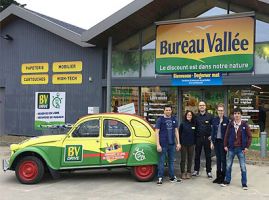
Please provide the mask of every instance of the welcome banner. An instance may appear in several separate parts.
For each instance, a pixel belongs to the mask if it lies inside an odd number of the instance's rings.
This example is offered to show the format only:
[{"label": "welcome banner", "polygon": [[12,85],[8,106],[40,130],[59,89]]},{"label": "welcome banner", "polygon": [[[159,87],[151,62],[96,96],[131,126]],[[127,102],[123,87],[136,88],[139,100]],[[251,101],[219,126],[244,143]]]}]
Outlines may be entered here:
[{"label": "welcome banner", "polygon": [[239,17],[234,15],[235,18],[209,20],[194,22],[173,22],[170,24],[161,24],[157,25],[156,36],[156,66],[155,71],[160,74],[167,73],[180,73],[203,72],[248,72],[253,70],[254,64],[254,32],[255,20],[253,16],[249,16]]}]

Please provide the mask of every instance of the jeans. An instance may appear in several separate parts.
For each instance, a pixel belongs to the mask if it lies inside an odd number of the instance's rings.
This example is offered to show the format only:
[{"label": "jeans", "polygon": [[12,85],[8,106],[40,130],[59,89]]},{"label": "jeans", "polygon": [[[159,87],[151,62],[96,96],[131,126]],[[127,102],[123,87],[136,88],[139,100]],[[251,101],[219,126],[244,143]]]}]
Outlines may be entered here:
[{"label": "jeans", "polygon": [[241,147],[235,147],[234,149],[230,149],[228,150],[227,161],[226,175],[225,180],[230,183],[231,179],[231,175],[233,162],[235,155],[237,155],[239,162],[241,170],[241,181],[242,185],[245,184],[247,184],[247,172],[246,167],[245,156],[243,152]]},{"label": "jeans", "polygon": [[158,171],[158,178],[163,178],[164,176],[164,164],[166,159],[166,155],[168,155],[168,161],[169,177],[172,178],[174,177],[174,167],[175,149],[175,144],[171,145],[167,145],[166,147],[162,147],[162,152],[159,152],[159,156]]},{"label": "jeans", "polygon": [[185,173],[186,172],[185,170],[186,156],[187,158],[187,172],[190,173],[191,173],[192,162],[193,158],[194,149],[194,145],[182,145],[181,148],[181,160],[180,165],[181,169],[181,173]]},{"label": "jeans", "polygon": [[211,167],[211,151],[210,144],[211,144],[207,136],[196,137],[195,155],[195,162],[194,169],[195,171],[199,171],[200,169],[200,160],[202,148],[204,147],[205,156],[206,160],[206,171],[207,173],[211,172],[212,168]]},{"label": "jeans", "polygon": [[214,143],[214,147],[216,156],[217,164],[217,171],[222,171],[225,175],[226,167],[226,150],[225,152],[224,147],[223,140],[221,139],[216,139]]}]

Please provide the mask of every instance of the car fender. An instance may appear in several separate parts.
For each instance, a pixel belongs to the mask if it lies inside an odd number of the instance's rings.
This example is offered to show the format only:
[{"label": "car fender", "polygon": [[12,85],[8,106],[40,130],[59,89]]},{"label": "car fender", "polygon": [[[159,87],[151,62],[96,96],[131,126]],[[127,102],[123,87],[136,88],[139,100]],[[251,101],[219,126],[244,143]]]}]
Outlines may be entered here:
[{"label": "car fender", "polygon": [[[48,153],[41,148],[43,147],[37,146],[31,146],[19,150],[14,153],[10,158],[9,163],[9,169],[14,169],[15,166],[14,165],[18,160],[21,156],[26,155],[36,154],[41,157],[48,166],[53,169],[56,170],[60,168],[60,160],[61,156],[57,157],[60,158],[56,160],[55,161],[51,155],[49,157]],[[59,151],[61,151],[61,148],[59,148]]]},{"label": "car fender", "polygon": [[133,143],[133,144],[130,151],[129,157],[127,162],[127,166],[131,166],[148,165],[157,165],[158,161],[158,155],[156,149],[156,144],[148,143]]}]

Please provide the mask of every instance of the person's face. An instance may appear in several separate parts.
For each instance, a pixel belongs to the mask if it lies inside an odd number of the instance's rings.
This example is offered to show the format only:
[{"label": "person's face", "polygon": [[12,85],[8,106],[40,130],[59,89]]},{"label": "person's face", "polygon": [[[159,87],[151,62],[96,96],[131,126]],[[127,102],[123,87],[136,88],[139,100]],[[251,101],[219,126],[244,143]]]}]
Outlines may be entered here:
[{"label": "person's face", "polygon": [[192,120],[192,113],[190,112],[188,112],[186,116],[187,120],[190,121]]},{"label": "person's face", "polygon": [[172,109],[169,107],[165,107],[164,112],[165,115],[167,116],[171,116],[172,112]]},{"label": "person's face", "polygon": [[218,115],[218,116],[222,118],[224,115],[224,108],[222,107],[218,107],[217,111]]},{"label": "person's face", "polygon": [[241,120],[241,113],[239,112],[234,112],[234,120],[239,121]]},{"label": "person's face", "polygon": [[199,111],[201,112],[205,112],[206,108],[206,106],[205,102],[200,102],[199,105]]}]

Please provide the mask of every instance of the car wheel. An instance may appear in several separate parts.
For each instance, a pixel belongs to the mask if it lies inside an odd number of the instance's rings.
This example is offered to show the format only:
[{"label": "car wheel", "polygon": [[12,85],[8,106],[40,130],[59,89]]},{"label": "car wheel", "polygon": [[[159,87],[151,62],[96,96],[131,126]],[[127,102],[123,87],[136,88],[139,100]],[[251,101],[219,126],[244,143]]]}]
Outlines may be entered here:
[{"label": "car wheel", "polygon": [[133,176],[137,179],[136,180],[144,182],[148,181],[152,181],[156,173],[156,166],[154,165],[144,165],[142,166],[137,166],[133,167],[132,172]]},{"label": "car wheel", "polygon": [[43,163],[39,158],[32,156],[26,156],[19,160],[18,164],[16,166],[15,173],[16,171],[16,176],[19,181],[24,184],[34,184],[40,182],[43,177],[44,173],[44,167]]}]

